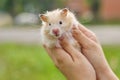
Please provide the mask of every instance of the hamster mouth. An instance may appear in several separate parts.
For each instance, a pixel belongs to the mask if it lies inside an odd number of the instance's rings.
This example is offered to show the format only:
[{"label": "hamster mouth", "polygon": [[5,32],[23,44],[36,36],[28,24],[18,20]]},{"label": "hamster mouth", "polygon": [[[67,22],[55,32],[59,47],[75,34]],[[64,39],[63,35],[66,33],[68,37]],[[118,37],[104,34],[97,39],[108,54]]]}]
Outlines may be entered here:
[{"label": "hamster mouth", "polygon": [[57,37],[61,34],[55,34],[56,38]]},{"label": "hamster mouth", "polygon": [[59,38],[60,36],[60,34],[55,34],[55,36],[54,34],[55,38]]},{"label": "hamster mouth", "polygon": [[53,37],[57,39],[61,37],[61,34],[56,34],[52,35]]}]

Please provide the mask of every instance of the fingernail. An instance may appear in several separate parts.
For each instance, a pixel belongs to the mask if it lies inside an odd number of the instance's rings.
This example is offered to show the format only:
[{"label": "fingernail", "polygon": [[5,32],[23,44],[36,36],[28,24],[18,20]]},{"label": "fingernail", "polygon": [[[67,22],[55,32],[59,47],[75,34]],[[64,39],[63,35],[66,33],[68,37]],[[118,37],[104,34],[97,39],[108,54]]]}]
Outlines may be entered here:
[{"label": "fingernail", "polygon": [[62,35],[59,39],[61,42],[64,38],[64,35]]},{"label": "fingernail", "polygon": [[74,25],[73,23],[72,30],[76,29],[75,23]]},{"label": "fingernail", "polygon": [[79,30],[72,30],[72,35],[76,36],[82,33],[81,32],[80,30]]},{"label": "fingernail", "polygon": [[73,28],[71,32],[74,33],[76,32],[76,28]]}]

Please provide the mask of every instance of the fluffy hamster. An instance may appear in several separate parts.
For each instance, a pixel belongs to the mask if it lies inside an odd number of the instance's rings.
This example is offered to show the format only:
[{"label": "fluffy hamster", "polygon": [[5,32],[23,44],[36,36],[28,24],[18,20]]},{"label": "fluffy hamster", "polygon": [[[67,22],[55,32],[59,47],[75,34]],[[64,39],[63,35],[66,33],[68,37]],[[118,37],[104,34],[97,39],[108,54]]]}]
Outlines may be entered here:
[{"label": "fluffy hamster", "polygon": [[69,39],[70,43],[76,48],[80,49],[80,47],[73,37],[72,36],[71,32],[70,31],[73,25],[79,26],[78,25],[80,24],[77,20],[73,13],[66,8],[62,9],[57,9],[52,11],[48,11],[44,14],[39,14],[40,19],[42,20],[42,24],[40,32],[41,36],[42,44],[46,45],[48,47],[54,47],[59,45],[58,38],[62,37],[61,36],[66,34]]}]

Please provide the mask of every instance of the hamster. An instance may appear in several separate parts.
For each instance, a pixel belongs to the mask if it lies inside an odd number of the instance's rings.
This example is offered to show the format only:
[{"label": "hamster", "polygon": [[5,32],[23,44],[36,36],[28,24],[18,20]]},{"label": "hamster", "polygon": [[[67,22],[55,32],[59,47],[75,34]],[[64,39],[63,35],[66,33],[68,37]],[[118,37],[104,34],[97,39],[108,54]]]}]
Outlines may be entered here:
[{"label": "hamster", "polygon": [[72,37],[72,35],[71,30],[73,25],[78,26],[80,24],[77,20],[73,13],[69,10],[66,8],[62,9],[57,9],[52,11],[48,11],[44,14],[39,14],[39,16],[42,22],[42,26],[41,27],[40,32],[42,43],[42,44],[46,45],[46,46],[51,48],[56,46],[60,46],[58,41],[58,37],[59,38],[64,35],[66,35],[68,39],[73,46],[78,49],[80,49],[80,47],[76,40]]}]

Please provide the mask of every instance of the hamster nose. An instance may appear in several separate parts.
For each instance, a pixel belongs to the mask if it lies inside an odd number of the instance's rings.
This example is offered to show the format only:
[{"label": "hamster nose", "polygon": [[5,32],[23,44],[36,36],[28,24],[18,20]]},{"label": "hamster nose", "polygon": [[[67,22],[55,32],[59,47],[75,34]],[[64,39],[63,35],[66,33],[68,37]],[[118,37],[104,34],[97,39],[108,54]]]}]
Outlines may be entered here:
[{"label": "hamster nose", "polygon": [[57,29],[53,29],[52,32],[55,34],[59,34],[59,29],[55,28]]}]

